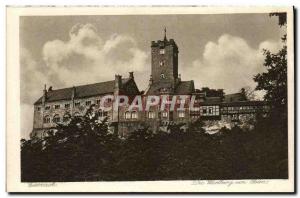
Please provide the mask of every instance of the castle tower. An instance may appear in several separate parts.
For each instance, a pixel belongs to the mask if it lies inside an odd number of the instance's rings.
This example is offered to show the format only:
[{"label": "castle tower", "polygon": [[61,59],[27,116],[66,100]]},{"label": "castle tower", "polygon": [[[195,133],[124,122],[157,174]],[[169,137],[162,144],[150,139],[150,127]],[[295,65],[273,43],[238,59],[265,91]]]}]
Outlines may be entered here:
[{"label": "castle tower", "polygon": [[169,84],[174,88],[176,80],[177,80],[178,76],[178,48],[174,40],[172,39],[168,40],[167,37],[166,33],[166,29],[164,29],[164,40],[152,41],[151,46],[151,72],[153,84],[161,83],[165,84]]}]

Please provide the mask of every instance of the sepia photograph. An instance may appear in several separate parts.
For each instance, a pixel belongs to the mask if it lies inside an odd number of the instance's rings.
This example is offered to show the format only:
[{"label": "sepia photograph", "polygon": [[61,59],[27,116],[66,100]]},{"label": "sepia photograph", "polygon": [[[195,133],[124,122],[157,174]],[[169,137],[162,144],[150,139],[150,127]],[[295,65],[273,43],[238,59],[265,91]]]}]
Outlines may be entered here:
[{"label": "sepia photograph", "polygon": [[[9,168],[7,178],[11,191],[46,191],[127,192],[276,192],[294,192],[294,102],[293,7],[262,8],[164,7],[143,7],[95,8],[58,7],[12,8],[8,10],[7,26],[8,42],[7,54],[8,106],[8,142],[14,142],[7,147]],[[144,186],[139,189],[131,186],[136,184]],[[19,121],[11,122],[15,115]],[[274,190],[273,185],[282,185]],[[82,189],[77,188],[82,184]]]}]

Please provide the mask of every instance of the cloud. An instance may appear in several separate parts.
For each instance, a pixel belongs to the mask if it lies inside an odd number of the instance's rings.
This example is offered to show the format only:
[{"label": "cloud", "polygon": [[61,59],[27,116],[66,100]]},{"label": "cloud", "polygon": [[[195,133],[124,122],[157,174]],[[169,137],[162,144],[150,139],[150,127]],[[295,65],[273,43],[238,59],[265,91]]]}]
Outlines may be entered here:
[{"label": "cloud", "polygon": [[[135,40],[131,36],[117,34],[113,34],[106,40],[101,38],[95,27],[91,24],[76,24],[71,29],[69,33],[69,37],[67,41],[56,39],[45,43],[42,50],[43,61],[37,62],[29,51],[23,47],[20,51],[21,55],[21,116],[27,118],[27,115],[33,115],[33,103],[42,95],[43,85],[53,86],[53,89],[76,85],[105,81],[114,79],[115,74],[120,74],[127,78],[129,71],[134,71],[137,81],[140,81],[143,87],[148,83],[144,79],[149,77],[149,69],[146,63],[148,58],[147,53],[139,49]],[[23,137],[27,137],[32,128],[32,117],[25,119],[27,121],[22,122],[22,129]]]},{"label": "cloud", "polygon": [[43,84],[48,82],[48,78],[47,77],[40,69],[37,63],[33,58],[31,53],[26,49],[21,47],[20,54],[21,76],[21,81],[22,83],[20,84],[21,88],[21,103],[31,103],[33,102],[33,98],[37,100],[40,95],[42,94]]},{"label": "cloud", "polygon": [[33,116],[34,108],[32,104],[21,103],[21,138],[29,139],[30,132],[32,131],[33,127]]},{"label": "cloud", "polygon": [[232,36],[224,33],[216,42],[209,41],[205,46],[203,54],[201,55],[199,59],[193,61],[191,67],[180,67],[183,77],[187,77],[190,79],[194,79],[196,88],[200,88],[206,86],[212,88],[224,88],[226,93],[238,92],[242,87],[249,86],[253,89],[256,85],[253,80],[253,76],[258,73],[264,71],[263,62],[264,60],[263,49],[268,49],[275,53],[281,46],[281,41],[264,41],[256,48],[251,47],[243,38]]},{"label": "cloud", "polygon": [[114,79],[114,74],[122,74],[127,77],[129,70],[140,72],[147,70],[146,63],[148,57],[146,53],[138,48],[134,39],[126,35],[113,34],[108,40],[104,41],[99,35],[95,27],[90,24],[76,24],[70,31],[68,41],[56,40],[46,42],[43,48],[43,60],[45,61],[48,72],[50,74],[57,77],[63,83],[56,86],[70,86],[76,84],[83,84],[102,81],[110,80]]}]

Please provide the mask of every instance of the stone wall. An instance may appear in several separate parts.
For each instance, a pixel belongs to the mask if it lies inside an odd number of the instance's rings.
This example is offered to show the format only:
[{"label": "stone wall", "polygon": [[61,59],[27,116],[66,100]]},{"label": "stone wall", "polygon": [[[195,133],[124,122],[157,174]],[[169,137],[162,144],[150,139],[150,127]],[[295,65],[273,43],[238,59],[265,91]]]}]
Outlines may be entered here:
[{"label": "stone wall", "polygon": [[254,114],[241,114],[236,117],[232,115],[222,115],[220,120],[208,120],[204,121],[204,129],[205,129],[207,133],[212,134],[217,133],[220,129],[224,127],[230,129],[234,127],[234,126],[238,126],[245,130],[253,129],[255,121],[256,121],[256,115]]},{"label": "stone wall", "polygon": [[[97,100],[100,100],[102,96],[94,96],[94,97],[75,99],[73,100],[75,101],[70,100],[66,100],[51,102],[46,102],[44,107],[42,104],[36,105],[34,107],[34,115],[33,128],[34,134],[39,133],[45,130],[46,129],[52,128],[56,126],[56,123],[53,122],[53,118],[56,114],[57,115],[61,118],[60,119],[61,124],[63,121],[63,117],[66,115],[74,116],[76,114],[80,115],[84,115],[85,114],[87,109],[92,105],[95,105],[95,109],[99,110],[99,105],[97,104]],[[45,123],[44,121],[44,117],[49,115],[50,119],[50,123]],[[112,118],[112,111],[108,111],[107,113],[109,120],[110,122]],[[91,105],[87,105],[86,106],[86,101],[91,101]],[[65,108],[65,104],[70,104],[70,108]],[[60,109],[55,109],[55,105],[60,105]],[[79,106],[75,106],[76,105],[74,104],[78,102],[81,104]],[[48,110],[44,109],[48,106],[51,108]]]}]

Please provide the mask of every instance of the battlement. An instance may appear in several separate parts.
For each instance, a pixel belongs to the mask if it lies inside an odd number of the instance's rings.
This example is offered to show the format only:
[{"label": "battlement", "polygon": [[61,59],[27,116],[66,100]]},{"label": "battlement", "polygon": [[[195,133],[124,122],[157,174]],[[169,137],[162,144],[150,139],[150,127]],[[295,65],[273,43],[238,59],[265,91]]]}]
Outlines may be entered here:
[{"label": "battlement", "polygon": [[165,40],[161,40],[153,41],[151,43],[151,47],[162,47],[162,48],[170,45],[175,46],[177,48],[178,48],[174,40],[175,39],[169,39],[171,40],[166,39]]}]

